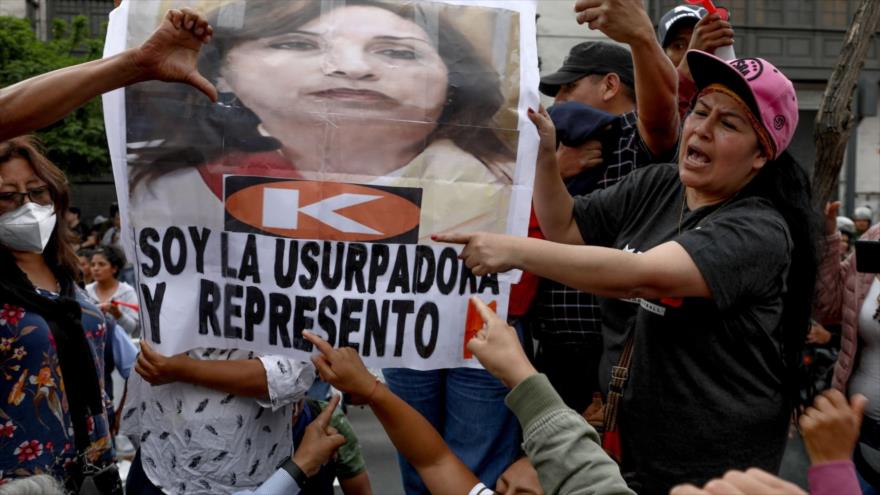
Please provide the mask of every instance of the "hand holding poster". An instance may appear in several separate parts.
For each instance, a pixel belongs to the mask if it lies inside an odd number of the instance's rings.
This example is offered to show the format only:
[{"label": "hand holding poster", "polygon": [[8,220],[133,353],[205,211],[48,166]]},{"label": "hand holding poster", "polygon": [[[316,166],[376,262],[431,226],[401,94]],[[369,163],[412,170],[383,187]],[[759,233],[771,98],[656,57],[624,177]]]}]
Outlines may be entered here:
[{"label": "hand holding poster", "polygon": [[[464,352],[469,295],[476,295],[505,314],[510,281],[496,276],[475,277],[457,257],[461,247],[431,243],[432,233],[479,230],[524,235],[527,225],[537,138],[524,110],[538,105],[534,2],[465,1],[457,2],[354,0],[340,1],[189,1],[188,5],[206,13],[215,30],[213,42],[200,52],[199,69],[221,92],[215,105],[194,90],[181,85],[144,83],[105,96],[105,113],[122,213],[128,227],[126,240],[136,267],[145,335],[165,354],[197,347],[231,347],[278,354],[312,351],[301,331],[312,330],[336,346],[354,346],[370,365],[430,368],[478,365]],[[107,44],[108,55],[140,42],[159,21],[168,1],[126,2],[112,15]]]}]

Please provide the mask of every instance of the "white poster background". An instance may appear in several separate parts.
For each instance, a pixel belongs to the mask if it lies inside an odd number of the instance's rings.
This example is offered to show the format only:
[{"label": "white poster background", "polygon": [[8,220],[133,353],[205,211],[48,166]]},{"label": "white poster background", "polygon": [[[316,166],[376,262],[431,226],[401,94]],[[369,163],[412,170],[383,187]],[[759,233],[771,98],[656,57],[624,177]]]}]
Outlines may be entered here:
[{"label": "white poster background", "polygon": [[[105,121],[125,234],[123,241],[127,256],[136,266],[143,332],[161,353],[171,354],[198,347],[237,348],[304,358],[308,355],[297,335],[306,328],[339,344],[357,346],[368,365],[378,367],[401,366],[422,369],[480,365],[463,352],[470,294],[497,305],[498,313],[506,316],[510,282],[517,281],[519,273],[502,275],[497,283],[463,275],[463,266],[452,267],[449,249],[460,251],[460,247],[427,243],[431,248],[417,248],[415,244],[386,244],[379,249],[372,243],[295,239],[244,232],[224,232],[223,207],[195,190],[205,186],[189,171],[177,171],[150,203],[143,203],[128,162],[143,148],[162,144],[127,140],[128,128],[139,116],[127,116],[124,88],[104,95]],[[507,48],[519,54],[516,106],[516,165],[509,191],[509,204],[497,204],[505,233],[523,236],[527,232],[538,137],[525,112],[539,104],[534,1],[451,0],[438,3],[512,11],[518,13],[518,40],[502,29],[492,34],[497,48],[499,36],[519,45]],[[109,57],[145,40],[169,2],[158,0],[125,1],[111,15],[104,55]],[[299,272],[293,283],[278,285],[276,262],[289,269],[290,249],[295,249]],[[388,267],[374,278],[373,293],[359,282],[359,271],[369,286],[371,263],[381,266],[386,256]],[[325,220],[338,211],[335,206],[319,208],[311,216]],[[415,290],[420,277],[424,283],[433,256],[434,283]],[[336,257],[340,255],[343,272],[338,287],[332,280]],[[277,217],[275,203],[262,205],[264,218]],[[504,52],[488,53],[495,67],[504,64]],[[189,123],[182,108],[181,119],[174,123],[184,133]],[[161,312],[149,311],[161,291]],[[205,0],[175,3],[174,7],[205,4]],[[440,207],[453,212],[460,204],[451,203]],[[310,272],[305,265],[331,267]],[[263,190],[264,198],[279,198],[270,191]]]}]

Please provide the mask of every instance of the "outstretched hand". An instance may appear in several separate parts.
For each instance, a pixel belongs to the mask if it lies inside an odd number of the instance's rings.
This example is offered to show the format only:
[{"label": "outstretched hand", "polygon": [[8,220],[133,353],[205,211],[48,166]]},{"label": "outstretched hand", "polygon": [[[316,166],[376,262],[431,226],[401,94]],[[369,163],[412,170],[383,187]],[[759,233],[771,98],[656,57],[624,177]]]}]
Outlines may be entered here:
[{"label": "outstretched hand", "polygon": [[691,485],[681,485],[674,487],[668,495],[735,495],[758,494],[793,495],[808,495],[797,486],[759,469],[752,468],[744,472],[740,471],[729,471],[722,478],[711,480],[701,488]]},{"label": "outstretched hand", "polygon": [[825,235],[833,235],[837,230],[837,219],[841,205],[841,201],[835,201],[826,203],[825,210]]},{"label": "outstretched hand", "polygon": [[531,108],[528,109],[528,117],[535,126],[539,136],[539,159],[546,154],[555,154],[557,146],[557,138],[555,125],[551,117],[544,107],[541,104],[537,112]]},{"label": "outstretched hand", "polygon": [[217,100],[217,88],[199,73],[197,65],[198,55],[202,45],[211,41],[213,29],[199,13],[187,8],[169,10],[160,25],[142,45],[133,51],[133,61],[143,72],[146,79],[156,79],[168,82],[180,82],[188,84],[202,91],[213,101]]},{"label": "outstretched hand", "polygon": [[486,370],[503,382],[507,387],[512,389],[524,380],[537,372],[528,359],[522,347],[516,331],[511,327],[481,300],[474,296],[469,300],[477,310],[484,322],[484,326],[467,344],[468,350],[474,354]]},{"label": "outstretched hand", "polygon": [[102,312],[106,314],[110,314],[114,318],[118,320],[122,317],[122,313],[118,306],[109,301],[105,303],[100,303],[99,308]]},{"label": "outstretched hand", "polygon": [[356,351],[350,347],[334,348],[322,338],[305,330],[302,336],[315,346],[321,353],[312,356],[312,360],[322,379],[339,390],[351,394],[351,404],[359,405],[368,403],[370,397],[376,386],[376,377],[369,372]]},{"label": "outstretched hand", "polygon": [[831,341],[832,335],[824,326],[817,322],[812,322],[807,337],[806,342],[807,344],[824,345]]},{"label": "outstretched hand", "polygon": [[473,273],[478,276],[507,271],[517,267],[517,253],[516,244],[523,238],[505,235],[477,232],[479,233],[457,233],[437,234],[431,235],[432,241],[459,244],[465,244],[464,248],[458,256]]},{"label": "outstretched hand", "polygon": [[326,408],[306,427],[302,440],[292,456],[293,462],[308,476],[314,476],[338,449],[346,443],[346,438],[330,425],[331,418],[340,400],[340,396],[334,395],[329,402]]},{"label": "outstretched hand", "polygon": [[141,352],[138,355],[135,367],[136,372],[152,385],[156,386],[178,381],[181,368],[185,366],[187,361],[191,359],[184,354],[179,354],[172,356],[165,356],[153,350],[146,340],[142,339],[140,343]]},{"label": "outstretched hand", "polygon": [[644,8],[642,0],[576,0],[575,5],[576,19],[579,24],[588,24],[590,29],[597,29],[613,40],[622,43],[632,44],[640,40],[649,40],[656,43],[653,25]]},{"label": "outstretched hand", "polygon": [[848,401],[842,393],[833,389],[824,392],[815,399],[813,406],[809,407],[800,418],[799,422],[807,452],[813,464],[850,459],[858,439],[863,415],[868,400],[864,395],[856,394]]}]

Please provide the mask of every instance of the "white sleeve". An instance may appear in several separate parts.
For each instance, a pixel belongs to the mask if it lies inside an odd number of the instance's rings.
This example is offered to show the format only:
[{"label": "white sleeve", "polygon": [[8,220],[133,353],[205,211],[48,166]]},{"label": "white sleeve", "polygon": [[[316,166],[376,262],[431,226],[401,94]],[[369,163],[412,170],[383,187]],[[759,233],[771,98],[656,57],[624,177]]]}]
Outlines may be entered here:
[{"label": "white sleeve", "polygon": [[468,495],[495,495],[495,492],[486,487],[483,483],[478,483],[469,491]]},{"label": "white sleeve", "polygon": [[301,493],[301,489],[295,480],[283,469],[278,469],[274,474],[253,491],[247,490],[233,493],[236,495],[275,495],[279,494],[290,495],[296,495]]},{"label": "white sleeve", "polygon": [[265,369],[268,387],[269,401],[256,400],[261,406],[275,410],[285,405],[294,403],[304,397],[315,378],[315,369],[311,362],[299,361],[288,357],[276,355],[258,356]]}]

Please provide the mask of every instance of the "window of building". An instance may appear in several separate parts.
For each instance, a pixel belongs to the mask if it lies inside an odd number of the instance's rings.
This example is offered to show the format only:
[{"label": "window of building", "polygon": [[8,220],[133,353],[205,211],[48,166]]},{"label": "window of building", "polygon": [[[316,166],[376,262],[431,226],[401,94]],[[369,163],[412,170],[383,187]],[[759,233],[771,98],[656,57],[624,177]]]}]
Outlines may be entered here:
[{"label": "window of building", "polygon": [[114,8],[114,4],[113,0],[49,0],[44,3],[47,7],[48,17],[50,25],[53,19],[61,19],[69,23],[75,16],[80,15],[86,16],[88,20],[88,24],[91,36],[99,36],[103,33],[104,27],[108,20],[108,14]]},{"label": "window of building", "polygon": [[816,1],[791,0],[784,0],[784,20],[786,26],[804,26],[811,27],[815,25],[815,19]]},{"label": "window of building", "polygon": [[820,2],[820,23],[819,28],[839,28],[846,29],[850,23],[851,17],[849,10],[849,0],[824,0]]},{"label": "window of building", "polygon": [[782,2],[778,0],[755,0],[753,8],[755,23],[758,25],[781,25],[784,23],[783,14],[785,6],[788,2]]}]

